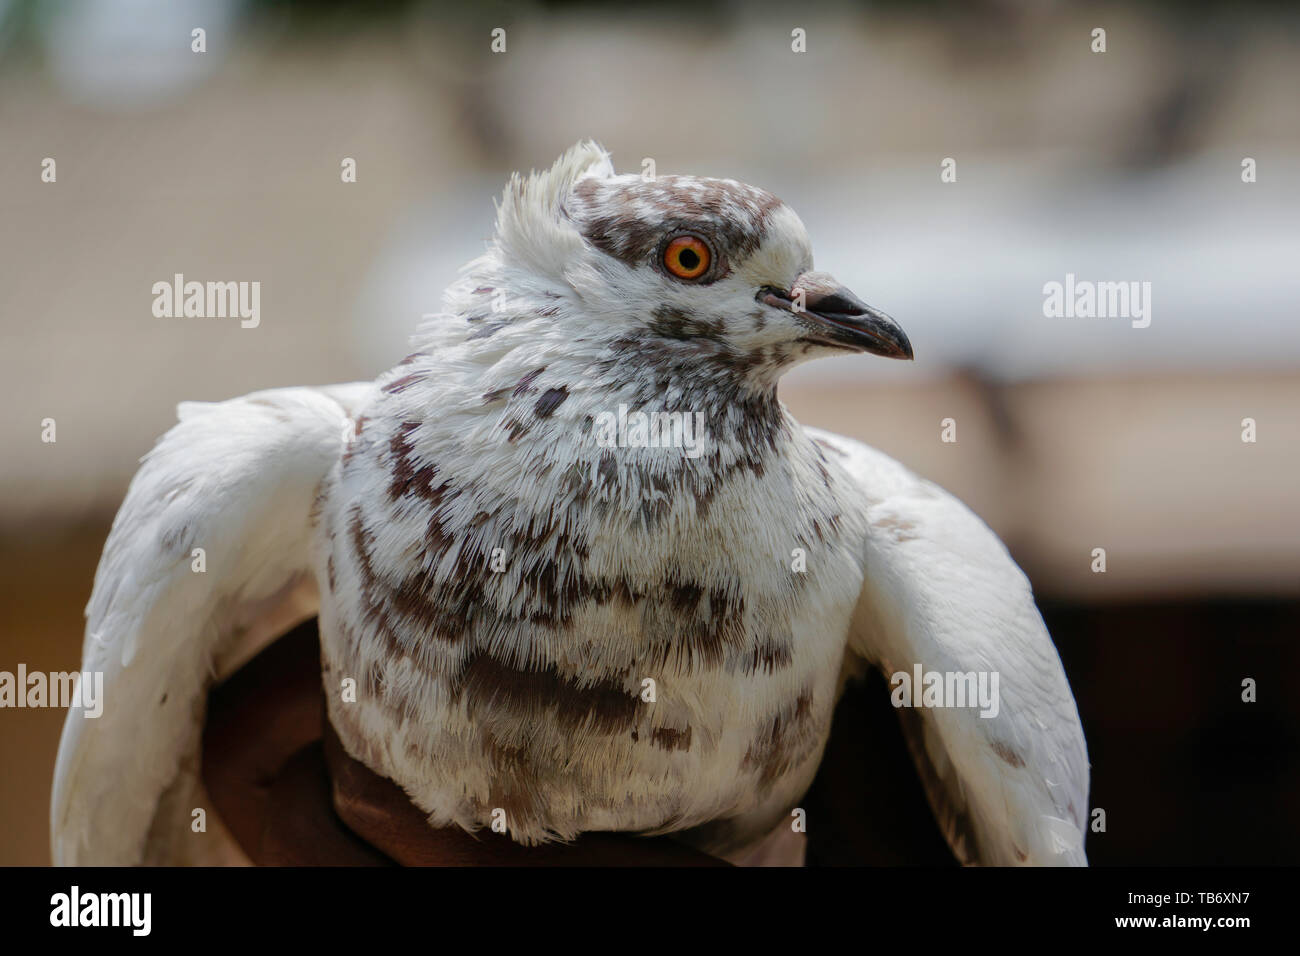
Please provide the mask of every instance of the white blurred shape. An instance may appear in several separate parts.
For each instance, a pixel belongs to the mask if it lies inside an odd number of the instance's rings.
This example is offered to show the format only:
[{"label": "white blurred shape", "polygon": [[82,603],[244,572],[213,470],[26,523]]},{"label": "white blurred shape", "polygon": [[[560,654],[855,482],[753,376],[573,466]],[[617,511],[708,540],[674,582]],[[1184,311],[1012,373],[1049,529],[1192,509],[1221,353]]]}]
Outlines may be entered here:
[{"label": "white blurred shape", "polygon": [[[158,106],[191,89],[212,72],[225,55],[241,5],[240,0],[76,0],[42,9],[46,16],[38,30],[53,76],[69,99],[107,109],[134,109]],[[192,31],[197,28],[206,30],[206,52],[192,52]]]}]

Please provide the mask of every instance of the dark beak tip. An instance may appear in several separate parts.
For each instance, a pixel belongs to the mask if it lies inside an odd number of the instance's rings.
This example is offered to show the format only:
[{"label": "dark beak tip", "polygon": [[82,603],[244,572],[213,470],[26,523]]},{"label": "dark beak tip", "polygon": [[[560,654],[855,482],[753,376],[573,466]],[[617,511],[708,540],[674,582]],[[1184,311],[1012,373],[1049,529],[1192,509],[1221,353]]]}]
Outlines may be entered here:
[{"label": "dark beak tip", "polygon": [[913,348],[906,334],[892,319],[869,306],[845,286],[838,286],[832,292],[808,298],[805,304],[808,311],[834,321],[867,325],[879,323],[874,330],[868,329],[868,334],[887,344],[878,349],[866,349],[877,354],[896,359],[914,360]]}]

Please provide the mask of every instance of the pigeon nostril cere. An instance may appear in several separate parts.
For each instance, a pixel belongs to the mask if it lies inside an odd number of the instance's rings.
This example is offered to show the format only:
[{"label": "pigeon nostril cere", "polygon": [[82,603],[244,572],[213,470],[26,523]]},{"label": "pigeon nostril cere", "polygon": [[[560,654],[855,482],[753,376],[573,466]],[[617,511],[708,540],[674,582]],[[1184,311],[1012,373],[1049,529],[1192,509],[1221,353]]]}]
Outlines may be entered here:
[{"label": "pigeon nostril cere", "polygon": [[838,289],[831,293],[809,298],[809,305],[819,311],[830,313],[846,315],[860,315],[864,312],[863,304],[847,290]]}]

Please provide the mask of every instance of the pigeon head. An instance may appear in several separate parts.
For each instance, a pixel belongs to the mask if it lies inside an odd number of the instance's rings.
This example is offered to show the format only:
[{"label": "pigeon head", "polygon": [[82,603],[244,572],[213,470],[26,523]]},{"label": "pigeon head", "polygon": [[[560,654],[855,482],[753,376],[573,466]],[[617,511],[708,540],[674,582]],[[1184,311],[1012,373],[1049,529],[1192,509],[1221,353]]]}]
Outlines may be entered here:
[{"label": "pigeon head", "polygon": [[535,304],[534,313],[549,319],[546,333],[570,350],[586,342],[638,353],[700,358],[766,381],[806,359],[834,353],[867,352],[893,358],[913,358],[909,339],[891,318],[867,305],[828,274],[814,271],[808,233],[796,213],[770,192],[732,180],[681,176],[616,175],[605,150],[586,142],[568,151],[549,171],[511,179],[500,207],[492,262],[495,282]]}]

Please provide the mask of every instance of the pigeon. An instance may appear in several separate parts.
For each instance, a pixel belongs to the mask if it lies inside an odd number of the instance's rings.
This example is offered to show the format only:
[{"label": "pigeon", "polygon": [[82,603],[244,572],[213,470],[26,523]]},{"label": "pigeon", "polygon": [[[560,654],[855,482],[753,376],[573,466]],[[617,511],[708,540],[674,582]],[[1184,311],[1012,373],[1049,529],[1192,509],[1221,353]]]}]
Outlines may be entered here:
[{"label": "pigeon", "polygon": [[[798,424],[776,395],[782,374],[808,359],[850,353],[912,359],[904,331],[813,264],[809,235],[795,211],[767,191],[728,179],[617,174],[606,150],[584,141],[543,171],[511,176],[498,207],[494,238],[445,293],[445,307],[416,330],[410,356],[372,382],[266,390],[220,403],[181,403],[177,422],[142,460],[107,539],[86,611],[83,671],[104,673],[104,714],[93,720],[71,707],[58,751],[51,807],[53,860],[68,865],[203,861],[191,822],[206,800],[198,767],[207,690],[296,624],[317,617],[328,719],[348,755],[398,784],[434,827],[493,828],[527,847],[595,831],[664,835],[736,863],[815,820],[798,821],[846,682],[874,667],[886,675],[929,804],[957,860],[970,865],[1083,865],[1089,764],[1077,706],[1027,580],[994,533],[957,499],[865,444]],[[997,698],[973,700],[976,680]]]}]

